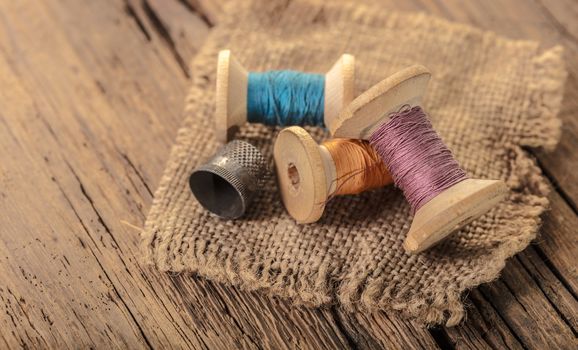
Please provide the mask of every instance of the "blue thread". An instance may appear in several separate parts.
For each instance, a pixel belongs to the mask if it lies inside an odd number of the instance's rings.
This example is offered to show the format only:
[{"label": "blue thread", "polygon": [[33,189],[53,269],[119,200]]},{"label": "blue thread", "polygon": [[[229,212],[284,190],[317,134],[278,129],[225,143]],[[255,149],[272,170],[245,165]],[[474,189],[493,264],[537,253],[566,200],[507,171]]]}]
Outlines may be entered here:
[{"label": "blue thread", "polygon": [[325,76],[320,74],[312,74],[286,70],[262,72],[249,72],[248,82],[247,107],[247,118],[249,122],[283,126],[294,125],[307,125],[324,126],[324,100]]}]

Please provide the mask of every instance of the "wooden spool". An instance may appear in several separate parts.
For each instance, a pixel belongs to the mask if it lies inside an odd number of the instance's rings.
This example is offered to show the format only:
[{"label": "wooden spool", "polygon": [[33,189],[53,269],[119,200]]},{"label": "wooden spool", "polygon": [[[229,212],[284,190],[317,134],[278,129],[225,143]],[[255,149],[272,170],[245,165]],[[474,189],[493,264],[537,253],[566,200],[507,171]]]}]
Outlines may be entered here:
[{"label": "wooden spool", "polygon": [[[230,50],[223,50],[219,52],[217,71],[215,133],[218,141],[224,143],[228,142],[243,124],[247,123],[247,104],[248,72],[232,55]],[[354,99],[354,56],[344,53],[325,75],[325,88],[324,121],[326,126],[332,126],[340,111]]]},{"label": "wooden spool", "polygon": [[279,186],[283,202],[290,215],[299,223],[309,223],[317,221],[322,215],[329,195],[335,191],[337,175],[335,164],[328,150],[322,145],[318,145],[306,130],[297,126],[284,128],[278,135],[274,148],[274,155]]},{"label": "wooden spool", "polygon": [[[485,213],[506,197],[508,189],[504,182],[500,180],[467,179],[445,190],[416,211],[413,221],[404,243],[405,250],[411,253],[418,253],[434,245],[449,235]],[[397,112],[402,106],[407,105],[413,106],[420,105],[431,75],[427,69],[419,64],[396,73],[380,82],[355,99],[338,117],[336,122],[329,127],[334,137],[368,139],[380,125],[388,121],[391,114]]]}]

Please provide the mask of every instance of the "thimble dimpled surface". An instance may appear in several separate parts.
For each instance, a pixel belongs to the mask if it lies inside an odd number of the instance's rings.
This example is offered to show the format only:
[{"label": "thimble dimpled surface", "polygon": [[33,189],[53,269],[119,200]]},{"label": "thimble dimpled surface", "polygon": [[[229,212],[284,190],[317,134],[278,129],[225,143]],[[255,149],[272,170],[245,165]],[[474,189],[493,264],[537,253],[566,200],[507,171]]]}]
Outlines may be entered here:
[{"label": "thimble dimpled surface", "polygon": [[200,203],[206,209],[219,216],[228,219],[238,218],[244,214],[266,172],[265,159],[259,150],[247,142],[234,140],[223,147],[206,163],[197,168],[191,175],[189,182],[192,192]]}]

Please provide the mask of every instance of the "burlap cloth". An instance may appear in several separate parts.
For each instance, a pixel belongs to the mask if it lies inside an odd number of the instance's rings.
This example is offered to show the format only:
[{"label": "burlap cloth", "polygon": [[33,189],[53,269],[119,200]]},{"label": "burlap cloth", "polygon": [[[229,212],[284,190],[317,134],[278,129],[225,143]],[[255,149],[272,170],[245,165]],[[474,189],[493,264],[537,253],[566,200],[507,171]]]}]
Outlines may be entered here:
[{"label": "burlap cloth", "polygon": [[[537,43],[507,40],[494,34],[420,14],[399,14],[364,6],[336,4],[322,5],[299,1],[289,2],[262,1],[257,4],[237,4],[215,29],[192,63],[192,86],[186,102],[184,125],[180,130],[147,220],[143,237],[145,259],[163,271],[194,272],[214,280],[252,290],[263,289],[299,303],[315,306],[332,303],[367,312],[377,310],[395,311],[428,324],[456,325],[465,316],[460,294],[467,289],[496,278],[508,258],[526,247],[538,231],[541,213],[547,208],[549,186],[524,146],[554,148],[559,138],[560,122],[557,118],[565,76],[561,47],[541,52]],[[224,221],[206,212],[192,196],[187,183],[190,172],[215,152],[218,146],[213,135],[216,63],[218,51],[228,47],[249,70],[291,69],[325,73],[343,52],[356,56],[356,84],[359,93],[397,70],[415,63],[425,64],[433,76],[423,105],[434,125],[462,165],[473,178],[505,179],[511,191],[506,201],[438,246],[418,256],[409,256],[401,247],[412,220],[409,207],[399,190],[392,186],[358,195],[335,198],[329,203],[321,220],[315,224],[299,225],[287,214],[281,202],[274,176],[269,177],[262,191],[244,218],[236,221]],[[246,125],[238,136],[263,150],[273,170],[272,148],[277,130],[259,125]],[[326,136],[321,130],[310,128],[319,139]]]}]

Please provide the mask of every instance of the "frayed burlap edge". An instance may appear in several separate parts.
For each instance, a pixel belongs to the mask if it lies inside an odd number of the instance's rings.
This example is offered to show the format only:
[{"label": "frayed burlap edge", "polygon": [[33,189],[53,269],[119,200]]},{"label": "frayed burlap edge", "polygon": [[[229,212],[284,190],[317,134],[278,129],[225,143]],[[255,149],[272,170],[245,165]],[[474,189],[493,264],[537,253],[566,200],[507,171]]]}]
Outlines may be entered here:
[{"label": "frayed burlap edge", "polygon": [[[400,302],[388,293],[388,286],[378,280],[366,284],[366,278],[344,279],[337,285],[331,280],[327,269],[322,268],[315,271],[303,272],[299,281],[288,282],[288,270],[272,276],[253,265],[250,256],[234,259],[220,259],[213,255],[196,255],[196,260],[185,259],[177,254],[166,255],[168,242],[154,245],[157,233],[145,228],[156,221],[163,207],[158,199],[170,183],[173,172],[169,163],[162,178],[142,236],[143,259],[145,263],[155,265],[159,270],[177,273],[195,273],[213,280],[234,285],[247,290],[264,290],[274,295],[290,299],[296,304],[319,306],[337,301],[347,310],[360,310],[371,312],[379,310],[394,311],[428,325],[444,323],[448,326],[454,326],[464,319],[465,313],[461,297],[464,291],[496,279],[510,257],[521,251],[535,238],[541,222],[540,216],[548,207],[548,195],[550,188],[534,161],[526,157],[518,157],[526,153],[520,146],[543,147],[551,151],[559,141],[561,124],[557,116],[560,108],[566,72],[563,65],[561,47],[555,47],[534,58],[537,73],[528,86],[527,110],[528,114],[520,125],[520,139],[506,147],[513,159],[510,165],[513,170],[507,182],[512,191],[512,200],[518,205],[510,213],[511,224],[509,228],[517,239],[503,241],[488,258],[487,268],[483,274],[461,281],[458,288],[443,291],[427,298],[420,293],[415,299]],[[193,76],[192,87],[186,99],[185,114],[193,112],[196,104],[204,98],[203,91],[209,87],[202,78]],[[192,73],[214,63],[215,57],[204,53],[215,52],[215,47],[203,51],[192,61]],[[178,133],[176,146],[172,148],[170,160],[180,151],[178,144],[182,143],[183,132]],[[356,7],[355,16],[359,18],[370,15],[368,7]],[[418,14],[442,25],[455,25],[446,21]],[[209,39],[206,45],[213,45],[220,40]],[[479,31],[474,28],[462,26],[465,31]],[[213,36],[223,34],[216,32]]]}]

